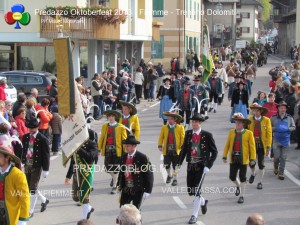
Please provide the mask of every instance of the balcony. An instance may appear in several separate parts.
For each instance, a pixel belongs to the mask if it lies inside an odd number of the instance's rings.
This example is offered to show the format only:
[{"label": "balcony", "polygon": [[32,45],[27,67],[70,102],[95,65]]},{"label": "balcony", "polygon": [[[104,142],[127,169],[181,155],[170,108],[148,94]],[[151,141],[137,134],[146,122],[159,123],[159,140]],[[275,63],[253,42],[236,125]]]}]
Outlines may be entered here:
[{"label": "balcony", "polygon": [[116,40],[120,40],[120,23],[108,23],[105,21],[92,17],[83,17],[67,18],[61,17],[60,21],[58,19],[52,16],[42,15],[40,17],[40,34],[42,38],[51,38],[49,39],[57,38],[59,29],[61,29],[64,35],[65,36],[69,36],[76,39],[103,39]]}]

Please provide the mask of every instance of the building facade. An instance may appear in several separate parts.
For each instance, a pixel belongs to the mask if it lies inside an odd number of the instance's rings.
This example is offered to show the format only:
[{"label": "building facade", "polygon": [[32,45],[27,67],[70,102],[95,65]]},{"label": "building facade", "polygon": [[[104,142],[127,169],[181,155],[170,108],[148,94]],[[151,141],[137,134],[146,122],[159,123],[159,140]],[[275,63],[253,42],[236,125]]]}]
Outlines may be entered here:
[{"label": "building facade", "polygon": [[203,11],[203,7],[202,0],[153,0],[153,22],[160,22],[164,25],[160,29],[160,37],[159,41],[145,42],[145,57],[146,61],[150,60],[155,64],[161,62],[168,71],[170,68],[170,59],[179,57],[181,68],[186,68],[186,60],[185,56],[188,50],[191,49],[200,56],[200,51],[201,31],[203,25],[201,11]]},{"label": "building facade", "polygon": [[[249,42],[253,40],[256,41],[259,37],[261,24],[261,5],[258,1],[254,0],[205,0],[205,5],[206,15],[210,31],[211,44],[214,48],[218,48],[222,46],[235,46],[236,40],[245,40]],[[210,10],[214,11],[216,13],[211,15]]]},{"label": "building facade", "polygon": [[278,23],[278,51],[280,54],[289,55],[291,47],[295,46],[300,44],[300,5],[299,1],[295,0],[283,0],[279,1],[271,0],[270,2],[273,6],[273,11],[272,16],[274,23]]},{"label": "building facade", "polygon": [[[90,78],[96,72],[101,72],[111,67],[118,68],[126,58],[130,61],[132,70],[138,65],[140,59],[143,58],[144,41],[152,41],[152,16],[145,12],[148,10],[152,11],[152,2],[144,0],[131,0],[127,1],[117,0],[106,0],[102,1],[94,0],[65,0],[57,1],[35,0],[28,1],[24,0],[20,0],[16,3],[22,4],[25,8],[24,12],[29,12],[31,19],[27,25],[20,24],[21,29],[15,29],[16,23],[9,25],[4,19],[0,19],[0,70],[13,70],[17,69],[55,72],[55,62],[53,46],[53,38],[70,36],[73,44],[73,60],[75,76],[82,75],[83,68],[88,71],[86,75]],[[63,17],[59,15],[48,15],[41,13],[48,7],[92,7],[100,5],[107,7],[101,11],[104,13],[116,9],[119,16],[112,17],[119,21],[115,23],[112,22],[108,23],[102,19],[94,18],[94,15],[86,16],[82,12],[74,11],[74,16],[68,17]],[[12,0],[5,0],[0,2],[0,17],[3,18],[10,11],[19,9],[14,6],[16,2]],[[126,19],[124,23],[119,22],[121,17]]]}]

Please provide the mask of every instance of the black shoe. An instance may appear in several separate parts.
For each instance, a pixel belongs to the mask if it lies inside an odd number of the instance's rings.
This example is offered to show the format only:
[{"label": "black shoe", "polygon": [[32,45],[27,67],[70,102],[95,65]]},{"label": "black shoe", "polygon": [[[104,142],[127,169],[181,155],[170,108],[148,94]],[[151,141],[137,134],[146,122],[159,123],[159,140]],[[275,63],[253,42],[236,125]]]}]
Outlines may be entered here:
[{"label": "black shoe", "polygon": [[168,176],[166,182],[167,184],[170,183],[173,177]]},{"label": "black shoe", "polygon": [[113,187],[113,179],[111,179],[110,186],[111,187]]},{"label": "black shoe", "polygon": [[196,217],[192,215],[188,223],[189,224],[193,224],[197,223],[197,218]]},{"label": "black shoe", "polygon": [[238,187],[236,187],[236,190],[235,195],[238,196],[240,195],[240,188]]},{"label": "black shoe", "polygon": [[286,178],[284,176],[283,173],[279,172],[278,175],[278,179],[283,180]]},{"label": "black shoe", "polygon": [[241,197],[239,197],[238,203],[241,204],[245,203],[244,202],[244,199],[242,195]]},{"label": "black shoe", "polygon": [[177,186],[177,181],[178,180],[174,179],[171,185],[173,186]]},{"label": "black shoe", "polygon": [[251,175],[249,181],[250,185],[251,184],[254,182],[255,176],[253,175]]},{"label": "black shoe", "polygon": [[45,203],[41,203],[41,208],[40,212],[44,212],[46,209],[49,202],[49,198],[48,200],[47,198]]},{"label": "black shoe", "polygon": [[207,116],[205,116],[205,120],[209,119],[209,117]]},{"label": "black shoe", "polygon": [[212,108],[210,108],[209,111],[210,112],[214,109]]},{"label": "black shoe", "polygon": [[261,182],[260,181],[257,185],[257,189],[263,189],[263,186]]},{"label": "black shoe", "polygon": [[91,208],[91,209],[87,215],[87,221],[90,217],[92,212],[93,213],[94,212],[94,208]]},{"label": "black shoe", "polygon": [[201,207],[202,214],[205,215],[207,211],[207,206],[208,200],[205,200],[205,204],[202,206]]},{"label": "black shoe", "polygon": [[216,110],[214,110],[214,113],[216,113]]},{"label": "black shoe", "polygon": [[295,150],[300,150],[300,147],[296,147]]}]

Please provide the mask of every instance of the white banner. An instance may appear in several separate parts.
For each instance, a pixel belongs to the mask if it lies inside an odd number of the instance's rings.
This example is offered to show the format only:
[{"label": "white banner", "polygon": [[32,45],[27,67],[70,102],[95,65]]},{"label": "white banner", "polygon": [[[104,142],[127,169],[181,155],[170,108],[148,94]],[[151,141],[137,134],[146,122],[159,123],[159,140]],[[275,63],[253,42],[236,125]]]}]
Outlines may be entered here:
[{"label": "white banner", "polygon": [[65,166],[70,158],[74,153],[80,149],[80,148],[89,138],[88,130],[86,122],[83,111],[78,89],[74,81],[75,89],[75,97],[74,95],[75,101],[75,114],[71,114],[70,116],[63,118],[62,127],[62,143],[63,165]]}]

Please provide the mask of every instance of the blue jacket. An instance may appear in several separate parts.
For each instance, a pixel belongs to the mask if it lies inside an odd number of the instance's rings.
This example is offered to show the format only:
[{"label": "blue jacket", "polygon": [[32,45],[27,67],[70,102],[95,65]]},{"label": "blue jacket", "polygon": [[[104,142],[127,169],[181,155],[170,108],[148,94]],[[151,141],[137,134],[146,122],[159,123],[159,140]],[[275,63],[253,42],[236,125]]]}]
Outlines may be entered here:
[{"label": "blue jacket", "polygon": [[293,119],[289,114],[285,114],[283,118],[282,119],[278,113],[277,114],[271,117],[271,121],[272,127],[273,132],[275,141],[282,145],[282,146],[287,147],[290,143],[290,138],[291,132],[295,130],[295,124]]},{"label": "blue jacket", "polygon": [[[222,94],[222,82],[221,78],[217,77],[215,77],[216,81],[215,86],[215,90],[218,95]],[[212,85],[213,77],[209,77],[208,81],[210,85],[211,89],[212,92],[213,90]]]},{"label": "blue jacket", "polygon": [[[195,92],[191,89],[189,89],[189,99],[188,110],[191,110],[191,112],[194,107],[195,109],[195,99],[193,99],[193,98],[195,94]],[[183,104],[184,102],[184,89],[180,90],[178,97],[177,102],[178,107],[182,110],[184,106]]]}]

